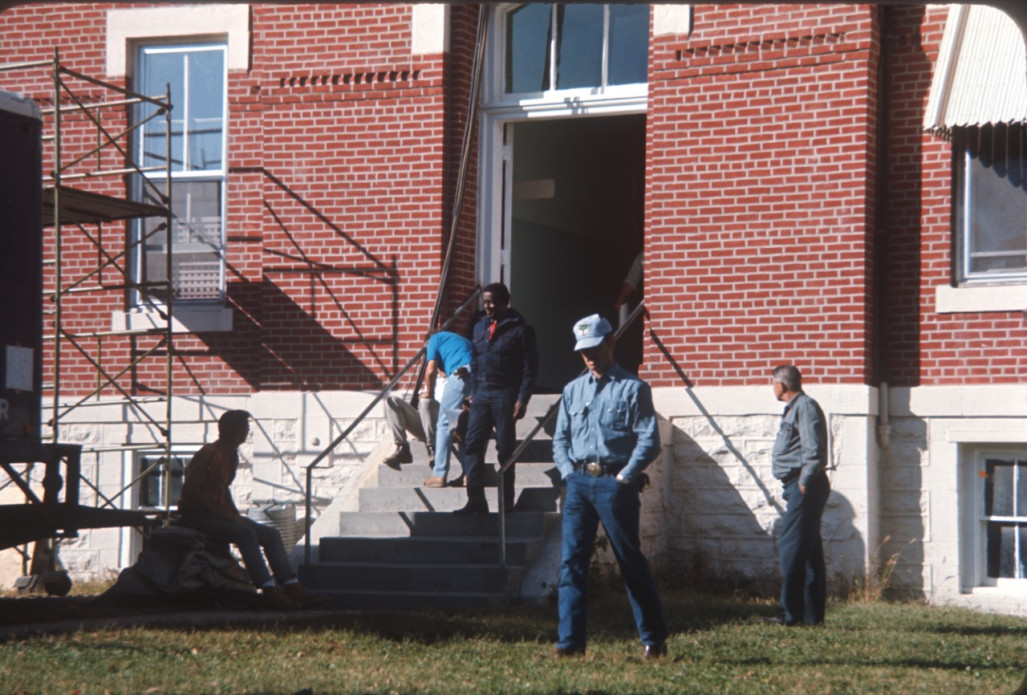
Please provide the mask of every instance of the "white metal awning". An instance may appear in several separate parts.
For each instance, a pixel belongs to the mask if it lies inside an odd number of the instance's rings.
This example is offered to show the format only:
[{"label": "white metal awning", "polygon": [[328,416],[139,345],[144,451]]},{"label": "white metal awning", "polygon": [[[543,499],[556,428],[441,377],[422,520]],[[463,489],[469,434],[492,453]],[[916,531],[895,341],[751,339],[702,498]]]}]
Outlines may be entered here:
[{"label": "white metal awning", "polygon": [[1027,74],[1024,38],[1017,24],[1001,11],[984,5],[955,5],[950,7],[925,113],[924,128],[930,131],[947,132],[955,127],[1002,123],[1027,123]]}]

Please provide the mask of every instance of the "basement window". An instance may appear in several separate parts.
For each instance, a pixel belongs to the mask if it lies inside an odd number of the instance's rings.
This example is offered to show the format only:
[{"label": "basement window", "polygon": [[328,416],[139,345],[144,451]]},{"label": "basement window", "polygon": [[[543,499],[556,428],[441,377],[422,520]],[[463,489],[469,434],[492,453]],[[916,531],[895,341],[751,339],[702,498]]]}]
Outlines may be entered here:
[{"label": "basement window", "polygon": [[147,509],[161,509],[177,507],[184,476],[185,464],[189,458],[175,455],[167,457],[162,454],[141,454],[138,459],[137,468],[138,484],[138,508]]},{"label": "basement window", "polygon": [[974,452],[971,463],[975,476],[972,509],[968,509],[973,526],[969,544],[973,569],[970,586],[983,587],[1025,587],[1027,578],[1027,450],[982,449]]}]

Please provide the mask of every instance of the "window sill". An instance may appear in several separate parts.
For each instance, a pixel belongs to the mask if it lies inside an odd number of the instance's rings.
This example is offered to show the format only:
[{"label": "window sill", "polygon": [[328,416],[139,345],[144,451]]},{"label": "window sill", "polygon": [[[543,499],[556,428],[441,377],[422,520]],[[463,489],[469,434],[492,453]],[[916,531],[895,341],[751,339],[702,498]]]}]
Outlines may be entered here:
[{"label": "window sill", "polygon": [[940,286],[935,288],[935,313],[973,313],[1023,311],[1027,309],[1027,285],[984,285],[978,286],[962,287]]},{"label": "window sill", "polygon": [[[217,305],[212,306],[208,305],[191,306],[175,305],[172,327],[172,333],[192,333],[227,332],[232,330],[233,318],[233,309]],[[147,308],[138,308],[124,312],[112,312],[112,331],[139,331],[165,328],[166,322],[157,311]]]},{"label": "window sill", "polygon": [[964,595],[969,597],[974,608],[992,611],[1004,611],[1009,609],[1011,602],[1019,603],[1023,601],[1024,589],[1027,585],[1027,580],[1007,580],[1000,586],[977,586],[964,591]]}]

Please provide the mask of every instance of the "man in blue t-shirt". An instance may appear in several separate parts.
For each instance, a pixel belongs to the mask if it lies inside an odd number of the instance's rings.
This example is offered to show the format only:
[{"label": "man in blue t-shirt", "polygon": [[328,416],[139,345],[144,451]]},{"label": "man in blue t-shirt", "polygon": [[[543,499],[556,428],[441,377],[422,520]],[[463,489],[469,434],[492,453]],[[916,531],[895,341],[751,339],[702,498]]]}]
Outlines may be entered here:
[{"label": "man in blue t-shirt", "polygon": [[[417,439],[425,442],[429,455],[433,460],[432,476],[425,481],[425,487],[445,487],[448,473],[452,435],[463,401],[470,391],[469,368],[472,353],[470,341],[455,333],[440,330],[432,336],[428,343],[425,358],[427,362],[424,382],[417,412],[407,401],[391,396],[386,400],[385,415],[397,447],[395,452],[385,459],[385,464],[398,469],[400,464],[412,461],[407,438],[408,432]],[[437,401],[435,397],[437,378],[440,373],[445,374],[445,381]]]}]

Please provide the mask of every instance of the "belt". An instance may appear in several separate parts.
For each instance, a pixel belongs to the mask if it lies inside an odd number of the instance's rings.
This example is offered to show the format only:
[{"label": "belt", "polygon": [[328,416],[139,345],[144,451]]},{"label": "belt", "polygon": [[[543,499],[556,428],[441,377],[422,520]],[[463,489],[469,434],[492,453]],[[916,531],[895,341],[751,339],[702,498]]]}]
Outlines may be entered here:
[{"label": "belt", "polygon": [[623,469],[626,464],[620,461],[612,462],[605,462],[596,459],[578,462],[577,467],[584,472],[596,477],[600,477],[604,475],[610,475],[615,476]]},{"label": "belt", "polygon": [[466,378],[469,374],[469,365],[465,365],[453,370],[452,374],[461,378]]}]

